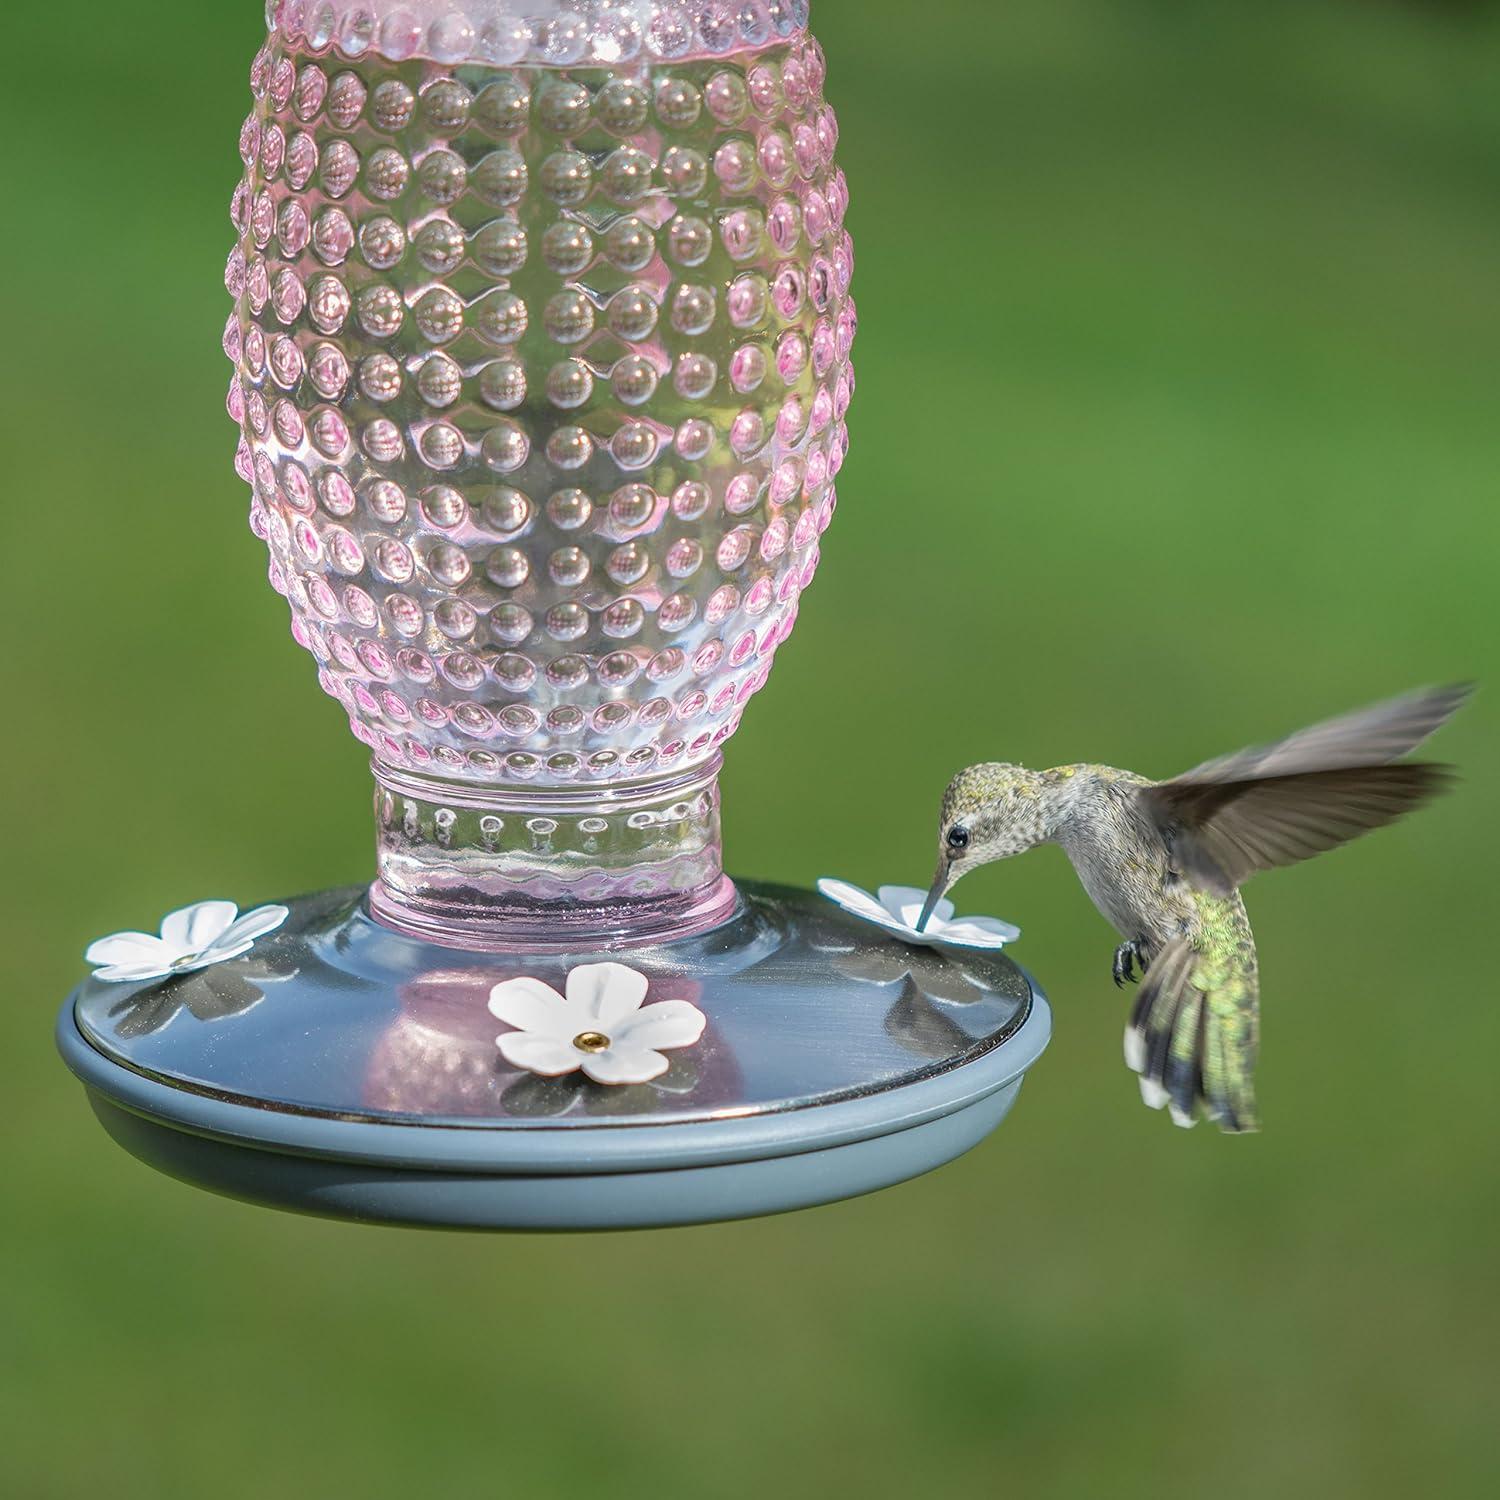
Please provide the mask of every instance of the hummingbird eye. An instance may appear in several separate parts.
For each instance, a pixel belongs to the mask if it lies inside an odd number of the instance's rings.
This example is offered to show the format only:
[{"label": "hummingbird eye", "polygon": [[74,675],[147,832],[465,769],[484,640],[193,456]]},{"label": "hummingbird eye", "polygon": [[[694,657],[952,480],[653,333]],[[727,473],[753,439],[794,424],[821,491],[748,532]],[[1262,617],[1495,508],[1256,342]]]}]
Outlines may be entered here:
[{"label": "hummingbird eye", "polygon": [[956,825],[948,831],[946,842],[949,847],[956,850],[961,850],[967,847],[970,841],[969,831],[961,825]]}]

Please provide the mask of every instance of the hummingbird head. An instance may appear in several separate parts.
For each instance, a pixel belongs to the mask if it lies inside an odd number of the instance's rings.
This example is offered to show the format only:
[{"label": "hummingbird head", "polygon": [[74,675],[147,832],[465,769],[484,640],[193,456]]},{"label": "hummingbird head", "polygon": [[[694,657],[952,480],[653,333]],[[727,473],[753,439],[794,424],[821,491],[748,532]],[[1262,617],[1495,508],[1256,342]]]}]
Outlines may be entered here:
[{"label": "hummingbird head", "polygon": [[1026,851],[1047,838],[1046,780],[1042,774],[1011,763],[981,763],[959,772],[949,784],[942,799],[937,870],[916,927],[922,931],[941,897],[967,872],[984,864]]}]

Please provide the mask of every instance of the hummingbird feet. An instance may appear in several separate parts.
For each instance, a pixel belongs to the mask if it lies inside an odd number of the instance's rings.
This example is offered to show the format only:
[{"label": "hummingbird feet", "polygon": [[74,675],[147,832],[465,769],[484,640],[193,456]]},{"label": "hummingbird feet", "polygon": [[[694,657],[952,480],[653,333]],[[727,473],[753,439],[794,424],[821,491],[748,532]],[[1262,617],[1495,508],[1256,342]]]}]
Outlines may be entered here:
[{"label": "hummingbird feet", "polygon": [[1121,988],[1127,980],[1133,983],[1147,971],[1147,960],[1143,951],[1145,940],[1138,938],[1122,944],[1115,950],[1112,967],[1112,973],[1115,985]]}]

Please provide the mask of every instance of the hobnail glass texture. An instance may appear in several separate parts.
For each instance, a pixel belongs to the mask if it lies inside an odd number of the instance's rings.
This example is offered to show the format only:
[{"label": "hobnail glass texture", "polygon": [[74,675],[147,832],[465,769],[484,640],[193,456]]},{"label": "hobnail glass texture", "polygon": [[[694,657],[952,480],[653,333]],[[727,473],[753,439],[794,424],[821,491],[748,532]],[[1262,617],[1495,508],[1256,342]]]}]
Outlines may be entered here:
[{"label": "hobnail glass texture", "polygon": [[234,368],[227,405],[242,431],[235,466],[252,487],[251,527],[269,548],[271,583],[290,603],[293,633],[373,754],[381,847],[376,912],[398,925],[489,945],[563,919],[620,931],[701,924],[725,907],[714,778],[719,752],[791,629],[835,503],[853,381],[848,359],[855,327],[844,177],[833,162],[837,125],[823,100],[824,60],[801,4],[594,4],[284,3],[268,7],[269,39],[254,59],[226,284],[235,304],[223,341]]}]

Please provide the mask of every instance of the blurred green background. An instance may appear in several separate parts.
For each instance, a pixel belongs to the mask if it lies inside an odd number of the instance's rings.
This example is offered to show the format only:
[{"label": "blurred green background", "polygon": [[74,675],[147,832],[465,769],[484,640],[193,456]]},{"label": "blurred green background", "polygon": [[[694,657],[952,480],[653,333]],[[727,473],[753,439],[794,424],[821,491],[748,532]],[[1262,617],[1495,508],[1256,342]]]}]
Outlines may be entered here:
[{"label": "blurred green background", "polygon": [[[366,877],[372,860],[364,757],[293,644],[245,523],[218,345],[236,133],[261,20],[257,0],[72,1],[8,14],[3,136],[7,518],[6,947],[12,994],[0,1287],[0,1490],[14,1497],[491,1494],[727,1497],[817,1493],[1368,1497],[1494,1493],[1496,1356],[1495,686],[1441,741],[1468,781],[1420,819],[1251,888],[1267,993],[1260,1138],[1181,1132],[1142,1108],[1118,1054],[1123,1001],[1107,980],[1112,939],[1055,850],[972,877],[962,904],[1011,917],[1056,1007],[1057,1036],[1005,1128],[953,1168],[870,1199],[748,1224],[602,1238],[485,1238],[345,1227],[219,1201],[152,1174],[108,1143],[51,1050],[50,1023],[89,938],[212,893],[248,901]],[[893,5],[816,0],[854,204],[859,384],[838,518],[798,634],[728,757],[726,831],[735,870],[784,880],[926,878],[938,789],[966,761],[1100,759],[1156,774],[1415,683],[1500,670],[1495,609],[1500,410],[1500,15],[1490,5],[1178,0],[925,0],[908,30]]]}]

